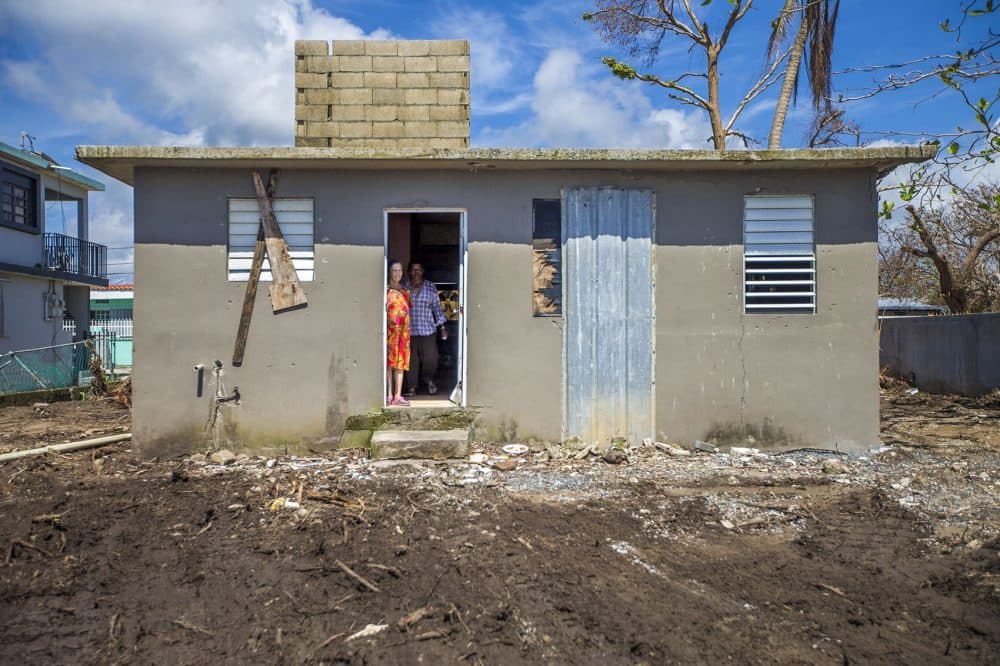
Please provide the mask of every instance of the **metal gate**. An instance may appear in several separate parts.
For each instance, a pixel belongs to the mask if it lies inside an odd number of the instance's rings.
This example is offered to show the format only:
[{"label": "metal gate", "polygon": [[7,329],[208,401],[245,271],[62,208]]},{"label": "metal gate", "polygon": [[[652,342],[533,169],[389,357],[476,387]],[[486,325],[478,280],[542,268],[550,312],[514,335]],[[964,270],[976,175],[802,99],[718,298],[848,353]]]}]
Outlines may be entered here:
[{"label": "metal gate", "polygon": [[606,442],[614,437],[627,436],[635,441],[654,436],[653,398],[654,384],[653,369],[654,285],[652,236],[655,222],[655,192],[603,187],[566,189],[562,194],[565,332],[564,337],[564,421],[566,438],[577,437],[587,442]]}]

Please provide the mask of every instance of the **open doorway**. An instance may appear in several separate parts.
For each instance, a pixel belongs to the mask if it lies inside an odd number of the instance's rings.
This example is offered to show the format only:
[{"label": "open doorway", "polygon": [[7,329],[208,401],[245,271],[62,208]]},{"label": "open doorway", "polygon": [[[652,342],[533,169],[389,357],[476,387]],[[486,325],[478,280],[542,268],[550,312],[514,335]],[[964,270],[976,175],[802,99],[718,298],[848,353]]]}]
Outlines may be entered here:
[{"label": "open doorway", "polygon": [[[465,403],[464,391],[465,355],[464,295],[465,287],[465,216],[463,211],[453,210],[386,210],[386,261],[397,260],[404,264],[405,284],[412,288],[415,310],[424,308],[422,317],[416,310],[411,316],[410,370],[404,376],[404,394],[413,407],[438,407]],[[429,310],[429,299],[436,297],[444,323],[439,328]],[[423,284],[416,290],[412,285],[422,277],[410,272],[415,263],[422,271]]]}]

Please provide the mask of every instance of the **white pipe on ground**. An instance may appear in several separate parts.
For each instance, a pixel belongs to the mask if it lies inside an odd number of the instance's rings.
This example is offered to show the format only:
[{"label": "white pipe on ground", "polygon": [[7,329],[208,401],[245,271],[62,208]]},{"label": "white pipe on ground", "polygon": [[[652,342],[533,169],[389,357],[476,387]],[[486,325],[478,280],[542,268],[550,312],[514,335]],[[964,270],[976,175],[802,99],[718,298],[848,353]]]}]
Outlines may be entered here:
[{"label": "white pipe on ground", "polygon": [[11,452],[0,455],[0,463],[6,462],[30,456],[42,455],[51,452],[70,452],[92,448],[132,439],[132,433],[120,434],[91,439],[45,446],[38,448]]}]

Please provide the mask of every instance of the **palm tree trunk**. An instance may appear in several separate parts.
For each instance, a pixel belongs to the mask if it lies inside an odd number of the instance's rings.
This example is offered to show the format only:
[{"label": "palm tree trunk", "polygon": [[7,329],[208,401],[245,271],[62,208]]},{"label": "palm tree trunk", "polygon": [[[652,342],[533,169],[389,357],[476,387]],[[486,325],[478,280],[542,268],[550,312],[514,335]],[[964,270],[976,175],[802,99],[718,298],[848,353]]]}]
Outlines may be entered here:
[{"label": "palm tree trunk", "polygon": [[773,118],[768,143],[768,150],[775,150],[780,149],[783,130],[788,110],[795,87],[799,68],[804,54],[804,48],[808,32],[808,23],[804,15],[799,18],[799,27],[789,53],[789,57]]}]

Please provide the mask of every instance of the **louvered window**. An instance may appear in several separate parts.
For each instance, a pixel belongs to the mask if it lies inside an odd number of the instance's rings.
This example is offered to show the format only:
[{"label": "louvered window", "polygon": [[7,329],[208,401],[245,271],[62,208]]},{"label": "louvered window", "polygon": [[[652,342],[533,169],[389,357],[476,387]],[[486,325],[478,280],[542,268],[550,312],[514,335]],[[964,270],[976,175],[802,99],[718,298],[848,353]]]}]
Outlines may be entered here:
[{"label": "louvered window", "polygon": [[745,196],[744,223],[744,305],[746,313],[816,313],[816,260],[814,238],[813,196],[807,195],[782,196]]},{"label": "louvered window", "polygon": [[[278,224],[286,243],[300,281],[306,282],[314,280],[314,219],[313,198],[280,198],[274,200],[272,207]],[[260,220],[257,199],[246,199],[230,198],[229,203],[228,281],[248,281]],[[260,281],[272,281],[268,260],[265,255]]]}]

